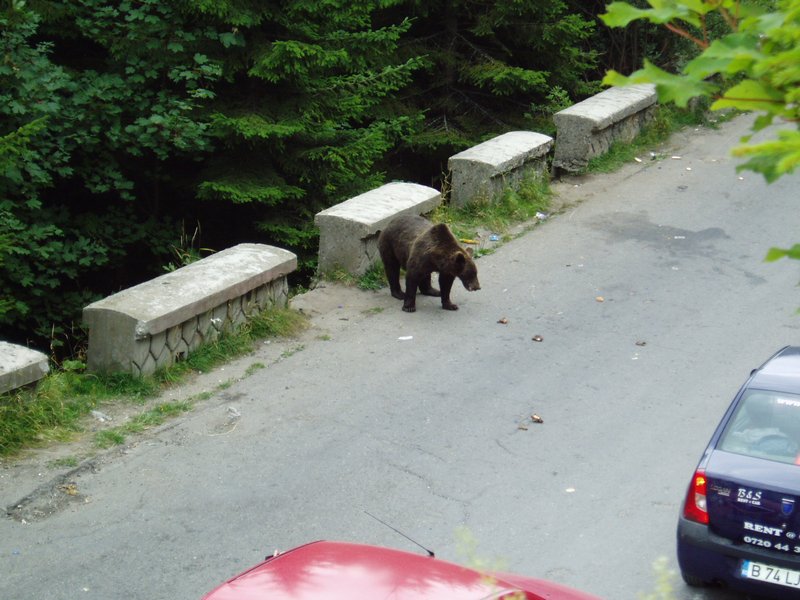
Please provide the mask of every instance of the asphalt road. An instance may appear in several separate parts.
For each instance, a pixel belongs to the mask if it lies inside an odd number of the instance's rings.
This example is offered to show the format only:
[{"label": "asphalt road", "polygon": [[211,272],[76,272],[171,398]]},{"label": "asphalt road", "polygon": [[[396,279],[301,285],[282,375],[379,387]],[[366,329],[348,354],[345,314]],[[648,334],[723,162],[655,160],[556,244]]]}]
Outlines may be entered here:
[{"label": "asphalt road", "polygon": [[[0,519],[0,598],[6,600],[95,599],[195,599],[221,581],[273,552],[316,539],[354,540],[417,551],[412,544],[364,513],[370,511],[449,560],[487,564],[566,583],[612,600],[634,599],[656,588],[654,561],[663,556],[673,570],[676,516],[692,470],[723,411],[749,372],[785,344],[800,344],[800,266],[793,261],[762,262],[769,245],[789,246],[800,239],[799,176],[787,177],[768,187],[758,175],[736,173],[727,151],[747,129],[743,118],[715,130],[689,131],[675,138],[663,159],[633,164],[617,173],[557,185],[568,207],[478,262],[482,291],[471,293],[454,286],[459,312],[441,311],[435,298],[418,298],[416,314],[406,314],[389,294],[322,289],[296,302],[315,316],[315,329],[281,358],[216,394],[194,412],[70,477],[75,496],[57,513],[43,519]],[[728,599],[730,594],[690,591],[674,576],[675,598]],[[8,467],[0,485],[14,484],[20,498],[30,492]]]}]

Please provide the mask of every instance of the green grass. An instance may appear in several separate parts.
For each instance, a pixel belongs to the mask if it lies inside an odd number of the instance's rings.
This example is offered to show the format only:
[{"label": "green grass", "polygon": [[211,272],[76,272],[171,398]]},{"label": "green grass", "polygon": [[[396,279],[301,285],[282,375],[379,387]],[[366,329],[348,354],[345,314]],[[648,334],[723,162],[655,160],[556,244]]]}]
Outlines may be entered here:
[{"label": "green grass", "polygon": [[[65,361],[62,369],[53,371],[33,389],[24,389],[0,396],[0,457],[14,455],[23,449],[57,441],[69,440],[81,431],[82,421],[91,411],[105,405],[117,403],[140,405],[155,397],[166,387],[182,380],[192,373],[206,372],[234,358],[251,352],[256,341],[265,338],[294,337],[308,325],[306,317],[296,311],[275,308],[262,313],[235,332],[223,335],[217,341],[200,347],[185,360],[160,371],[152,376],[138,378],[127,374],[99,375],[85,372],[85,365],[79,361]],[[179,404],[173,407],[160,405],[128,424],[98,433],[97,445],[105,447],[123,442],[126,433],[134,433],[161,419],[189,410],[184,406]]]},{"label": "green grass", "polygon": [[73,468],[79,465],[79,458],[72,456],[62,458],[53,460],[52,460],[47,463],[48,468],[54,469],[67,468]]},{"label": "green grass", "polygon": [[433,212],[432,219],[437,222],[446,222],[458,239],[472,239],[477,237],[479,230],[488,230],[502,235],[512,225],[533,219],[537,213],[549,211],[552,195],[547,178],[543,176],[529,176],[521,182],[516,190],[509,188],[504,189],[499,198],[476,200],[462,207],[455,207],[448,205],[442,205]]},{"label": "green grass", "polygon": [[188,401],[161,403],[137,415],[123,425],[97,432],[94,438],[95,445],[100,448],[106,448],[124,443],[127,435],[138,434],[150,428],[161,425],[168,419],[191,410],[193,403]]},{"label": "green grass", "polygon": [[357,285],[358,288],[364,290],[379,290],[387,285],[383,263],[379,260],[372,264],[366,272],[362,276],[358,278]]},{"label": "green grass", "polygon": [[382,262],[378,260],[368,268],[368,269],[363,275],[359,276],[350,273],[343,269],[338,268],[322,274],[322,278],[328,281],[336,282],[348,286],[354,286],[364,290],[377,290],[385,287],[387,283]]}]

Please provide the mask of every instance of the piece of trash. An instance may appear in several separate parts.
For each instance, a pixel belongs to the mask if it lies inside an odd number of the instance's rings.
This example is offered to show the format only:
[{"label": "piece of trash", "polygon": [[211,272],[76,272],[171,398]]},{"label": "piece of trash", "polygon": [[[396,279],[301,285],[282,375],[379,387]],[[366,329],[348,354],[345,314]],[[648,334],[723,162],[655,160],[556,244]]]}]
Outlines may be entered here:
[{"label": "piece of trash", "polygon": [[497,323],[502,324],[508,324],[508,319],[504,317],[497,321]]},{"label": "piece of trash", "polygon": [[570,488],[566,488],[565,492],[568,493],[574,493],[576,490],[576,488],[572,487],[568,487]]},{"label": "piece of trash", "polygon": [[641,158],[635,157],[634,156],[634,160],[639,163],[643,162]]},{"label": "piece of trash", "polygon": [[674,155],[670,157],[672,158],[670,159],[680,160],[681,158],[681,156],[678,156]]},{"label": "piece of trash", "polygon": [[17,556],[21,554],[20,550],[18,549],[13,549],[11,554]]},{"label": "piece of trash", "polygon": [[479,244],[479,241],[472,239],[466,238],[462,238],[464,239],[460,239],[460,240],[462,243],[475,245]]},{"label": "piece of trash", "polygon": [[489,240],[495,242],[500,240],[500,236],[497,234],[492,234],[489,236]]},{"label": "piece of trash", "polygon": [[535,217],[539,220],[545,220],[550,216],[546,213],[540,212],[536,212]]},{"label": "piece of trash", "polygon": [[518,429],[521,430],[527,431],[528,429],[528,427],[522,423],[521,422],[518,426]]},{"label": "piece of trash", "polygon": [[73,496],[78,495],[78,489],[77,484],[73,483],[68,483],[58,486],[58,490],[59,489],[68,495]]},{"label": "piece of trash", "polygon": [[739,175],[738,180],[743,181],[744,179],[744,177],[740,176]]},{"label": "piece of trash", "polygon": [[640,340],[641,341],[637,341],[634,343],[638,346],[642,346],[642,347],[646,345],[646,341],[642,341]]},{"label": "piece of trash", "polygon": [[656,152],[651,151],[649,154],[651,158],[651,160],[655,160],[657,157],[658,156]]},{"label": "piece of trash", "polygon": [[110,416],[97,410],[92,410],[91,415],[97,420],[101,422],[105,422],[114,420]]},{"label": "piece of trash", "polygon": [[678,240],[686,239],[686,236],[681,235],[677,235],[672,238]]},{"label": "piece of trash", "polygon": [[400,341],[405,341],[412,340],[413,338],[413,336],[402,336],[398,337],[399,342]]},{"label": "piece of trash", "polygon": [[602,296],[598,296],[594,299],[598,302],[601,303],[605,301],[604,297]]},{"label": "piece of trash", "polygon": [[236,408],[232,406],[228,406],[227,411],[228,419],[231,420],[240,419],[241,415],[240,411]]},{"label": "piece of trash", "polygon": [[543,341],[543,337],[540,335],[534,335],[532,338],[533,341],[537,342],[541,342]]},{"label": "piece of trash", "polygon": [[531,415],[531,418],[532,422],[537,423],[542,423],[544,422],[542,418],[537,414],[536,415],[535,413]]},{"label": "piece of trash", "polygon": [[686,171],[692,171],[692,168],[690,167],[686,167]]}]

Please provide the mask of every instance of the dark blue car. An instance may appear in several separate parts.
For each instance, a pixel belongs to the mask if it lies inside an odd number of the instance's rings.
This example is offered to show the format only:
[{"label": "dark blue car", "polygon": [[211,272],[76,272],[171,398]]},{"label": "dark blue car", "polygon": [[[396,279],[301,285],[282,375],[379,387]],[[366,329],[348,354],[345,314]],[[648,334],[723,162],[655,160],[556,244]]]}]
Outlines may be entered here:
[{"label": "dark blue car", "polygon": [[737,394],[711,439],[694,473],[681,510],[677,538],[678,561],[683,578],[690,585],[720,584],[755,595],[783,599],[800,599],[800,347],[785,347],[753,372]]}]

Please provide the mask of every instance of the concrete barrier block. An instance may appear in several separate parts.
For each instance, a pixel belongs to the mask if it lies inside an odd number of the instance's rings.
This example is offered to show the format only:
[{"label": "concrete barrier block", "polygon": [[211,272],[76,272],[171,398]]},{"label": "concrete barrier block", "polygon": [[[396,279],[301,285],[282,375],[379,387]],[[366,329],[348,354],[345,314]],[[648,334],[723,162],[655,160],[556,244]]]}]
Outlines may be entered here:
[{"label": "concrete barrier block", "polygon": [[374,189],[317,213],[315,223],[320,231],[319,258],[319,270],[324,273],[340,268],[351,274],[362,275],[378,257],[377,238],[380,232],[393,217],[408,214],[423,214],[431,211],[442,202],[440,191],[416,183],[393,182]]},{"label": "concrete barrier block", "polygon": [[34,383],[44,377],[49,371],[49,363],[48,358],[44,353],[30,349],[26,347],[6,342],[0,342],[0,394]]},{"label": "concrete barrier block", "polygon": [[543,134],[529,131],[512,131],[493,138],[450,157],[448,165],[451,175],[451,203],[456,206],[462,206],[477,199],[492,200],[506,187],[516,188],[525,177],[531,174],[542,174],[546,169],[546,156],[553,145],[553,139]]},{"label": "concrete barrier block", "polygon": [[627,142],[636,137],[643,126],[653,118],[657,103],[657,94],[654,84],[639,84],[623,87],[613,87],[557,113],[553,117],[557,130],[557,134],[553,167],[571,171],[578,171],[586,167],[590,159],[606,152],[614,141]]},{"label": "concrete barrier block", "polygon": [[[91,304],[83,309],[83,319],[89,330],[87,365],[90,371],[111,372],[117,371],[145,374],[182,358],[195,343],[183,324],[196,322],[199,336],[208,340],[208,327],[215,332],[230,330],[241,321],[242,305],[241,298],[255,289],[277,282],[285,282],[286,276],[297,268],[297,257],[289,251],[261,244],[240,244]],[[229,322],[229,314],[233,315],[236,323]]]}]

